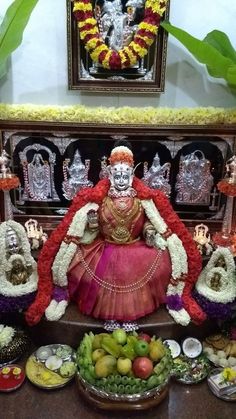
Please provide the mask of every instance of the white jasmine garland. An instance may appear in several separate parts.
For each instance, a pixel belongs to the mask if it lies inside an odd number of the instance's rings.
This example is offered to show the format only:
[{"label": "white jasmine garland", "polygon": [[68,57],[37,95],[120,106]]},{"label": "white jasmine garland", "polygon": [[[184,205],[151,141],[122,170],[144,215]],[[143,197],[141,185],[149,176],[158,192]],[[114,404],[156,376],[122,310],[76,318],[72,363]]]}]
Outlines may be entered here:
[{"label": "white jasmine garland", "polygon": [[167,243],[165,239],[158,233],[156,233],[155,238],[154,244],[158,249],[165,250],[167,246]]},{"label": "white jasmine garland", "polygon": [[141,203],[145,211],[146,215],[156,230],[157,232],[155,243],[157,247],[163,250],[167,246],[170,254],[172,267],[172,277],[175,279],[180,278],[181,274],[186,274],[188,271],[187,255],[181,240],[180,240],[176,234],[173,234],[166,240],[162,238],[163,241],[160,241],[160,234],[167,232],[167,225],[161,216],[154,203],[153,200],[142,200]]},{"label": "white jasmine garland", "polygon": [[59,267],[56,278],[55,276],[54,278],[54,284],[62,287],[67,285],[68,284],[67,275],[68,269],[71,262],[76,252],[77,248],[77,244],[76,244],[72,242],[68,244],[67,243],[67,248],[66,248],[63,256],[60,261],[56,261]]},{"label": "white jasmine garland", "polygon": [[154,200],[143,200],[142,199],[141,204],[143,207],[148,218],[152,224],[155,228],[158,233],[162,234],[166,232],[167,230],[167,226],[165,222],[161,216],[153,201]]},{"label": "white jasmine garland", "polygon": [[[177,323],[182,325],[183,326],[187,326],[190,322],[191,319],[187,311],[183,308],[179,309],[181,310],[176,310],[170,309],[167,304],[167,307],[169,314],[173,317],[176,322]],[[177,294],[180,298],[182,295],[185,283],[182,281],[175,285],[171,284],[168,285],[166,296],[176,295]]]},{"label": "white jasmine garland", "polygon": [[53,299],[45,311],[45,315],[48,321],[56,321],[60,319],[64,314],[67,306],[68,306],[68,301],[64,300],[57,302],[57,301]]},{"label": "white jasmine garland", "polygon": [[176,234],[172,234],[171,236],[167,238],[167,242],[168,248],[170,254],[172,266],[172,275],[173,279],[177,279],[181,277],[182,274],[187,274],[188,270],[187,255],[181,240],[180,240]]},{"label": "white jasmine garland", "polygon": [[212,254],[212,255],[209,261],[206,266],[208,270],[215,267],[216,264],[218,259],[222,256],[224,259],[226,264],[227,270],[227,272],[231,275],[233,275],[235,272],[235,266],[234,259],[232,253],[228,248],[224,247],[218,247]]},{"label": "white jasmine garland", "polygon": [[[62,242],[62,243],[52,265],[53,279],[54,284],[62,287],[68,285],[67,276],[67,272],[70,264],[76,252],[77,246],[74,242],[69,243]],[[94,203],[88,203],[79,210],[75,214],[68,230],[67,235],[82,239],[84,235],[87,223],[87,218],[88,212],[92,210],[97,212],[98,208],[98,205]]]},{"label": "white jasmine garland", "polygon": [[0,224],[0,275],[5,274],[7,265],[7,260],[6,237],[7,231],[10,227],[15,232],[19,241],[20,246],[21,250],[21,254],[25,261],[26,265],[32,265],[34,261],[33,257],[31,255],[31,251],[30,246],[24,227],[19,224],[13,220],[9,220]]},{"label": "white jasmine garland", "polygon": [[[201,273],[198,279],[195,287],[198,293],[206,298],[211,302],[220,303],[227,304],[225,303],[233,302],[236,297],[236,280],[235,265],[234,261],[233,256],[229,249],[220,247],[213,253],[208,263]],[[218,274],[220,278],[220,286],[218,290],[211,289],[211,279],[213,279],[216,274]],[[226,266],[225,268],[215,266],[220,256],[224,258]]]},{"label": "white jasmine garland", "polygon": [[6,326],[2,325],[0,325],[0,349],[1,349],[9,345],[13,338],[15,333],[15,330],[11,327]]}]

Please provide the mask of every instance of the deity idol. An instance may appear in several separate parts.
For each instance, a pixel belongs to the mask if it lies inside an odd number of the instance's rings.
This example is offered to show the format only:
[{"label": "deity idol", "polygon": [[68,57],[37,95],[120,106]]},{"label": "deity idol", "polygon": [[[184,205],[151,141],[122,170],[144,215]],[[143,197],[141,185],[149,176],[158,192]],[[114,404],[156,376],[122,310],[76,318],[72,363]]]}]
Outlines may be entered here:
[{"label": "deity idol", "polygon": [[75,302],[82,313],[99,319],[123,322],[133,321],[155,311],[162,304],[166,303],[169,311],[176,321],[184,325],[188,324],[190,320],[200,324],[205,318],[205,314],[192,298],[191,290],[201,270],[201,257],[188,231],[173,210],[166,196],[158,190],[151,189],[134,176],[134,168],[133,153],[126,145],[113,147],[107,168],[110,177],[100,180],[94,188],[83,189],[76,195],[70,208],[62,221],[46,242],[40,254],[38,263],[39,285],[37,297],[26,314],[27,323],[34,325],[40,320],[44,312],[49,320],[57,320],[63,315],[70,300]]}]

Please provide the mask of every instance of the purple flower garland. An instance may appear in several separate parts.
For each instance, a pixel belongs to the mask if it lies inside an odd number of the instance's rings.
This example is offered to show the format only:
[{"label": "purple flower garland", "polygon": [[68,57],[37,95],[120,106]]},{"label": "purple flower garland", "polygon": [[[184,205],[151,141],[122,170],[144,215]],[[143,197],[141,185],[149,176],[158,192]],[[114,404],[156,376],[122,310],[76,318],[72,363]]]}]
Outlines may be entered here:
[{"label": "purple flower garland", "polygon": [[36,292],[33,292],[17,297],[12,297],[0,295],[0,313],[5,313],[12,312],[21,311],[27,308],[34,301],[36,294]]},{"label": "purple flower garland", "polygon": [[218,303],[210,301],[205,297],[201,295],[195,290],[194,290],[192,294],[194,299],[195,299],[209,318],[220,320],[224,320],[228,319],[232,317],[234,302],[225,304],[221,303]]}]

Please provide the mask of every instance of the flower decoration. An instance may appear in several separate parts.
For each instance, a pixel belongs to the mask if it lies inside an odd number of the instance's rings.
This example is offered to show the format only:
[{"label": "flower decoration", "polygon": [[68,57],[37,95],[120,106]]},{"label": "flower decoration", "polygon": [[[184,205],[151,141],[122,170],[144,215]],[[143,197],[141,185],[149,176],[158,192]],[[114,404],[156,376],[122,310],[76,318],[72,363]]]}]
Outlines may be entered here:
[{"label": "flower decoration", "polygon": [[17,121],[43,121],[72,123],[103,124],[110,125],[114,124],[119,125],[125,124],[130,126],[135,125],[155,126],[196,125],[194,126],[209,125],[219,125],[223,127],[226,125],[236,124],[236,108],[203,107],[193,108],[160,108],[148,107],[134,108],[126,106],[117,108],[111,107],[87,107],[83,105],[58,106],[54,105],[26,105],[6,104],[0,103],[0,120]]},{"label": "flower decoration", "polygon": [[[171,297],[169,301],[172,307],[179,310],[169,310],[170,314],[175,311],[175,320],[182,324],[187,325],[191,319],[196,323],[200,323],[207,318],[205,314],[197,303],[192,297],[191,293],[194,284],[201,271],[201,257],[187,229],[174,212],[168,200],[162,192],[148,188],[141,180],[134,177],[133,186],[137,193],[137,197],[141,200],[153,200],[160,214],[159,228],[164,231],[169,229],[179,237],[182,243],[187,256],[188,264],[188,271],[184,280],[171,286],[168,290],[168,295],[173,295],[178,294],[181,298],[183,308],[181,308],[180,298],[176,297],[178,300],[177,308]],[[29,325],[33,325],[40,321],[41,318],[51,301],[57,302],[52,300],[54,287],[52,275],[60,267],[56,262],[54,266],[55,258],[68,232],[74,217],[82,207],[90,203],[101,205],[103,198],[107,195],[110,185],[109,180],[105,179],[99,182],[95,187],[90,190],[86,189],[82,190],[74,199],[72,204],[63,220],[53,232],[48,240],[45,244],[39,256],[38,267],[39,278],[38,293],[34,302],[29,308],[26,314],[26,319]],[[66,305],[68,301],[60,301],[60,304]],[[181,262],[181,272],[184,266]],[[60,306],[58,311],[62,311]],[[166,222],[162,221],[163,217]],[[62,251],[66,250],[63,247]]]},{"label": "flower decoration", "polygon": [[[235,265],[232,253],[228,248],[219,247],[212,255],[207,265],[201,273],[196,284],[196,288],[194,291],[193,296],[198,303],[209,318],[224,320],[232,317],[233,308],[236,295],[236,288]],[[223,257],[225,264],[225,268],[218,266],[218,260]]]},{"label": "flower decoration", "polygon": [[91,0],[75,0],[73,9],[74,15],[78,22],[80,37],[84,42],[86,50],[90,53],[91,59],[95,62],[103,66],[102,68],[114,70],[128,68],[134,65],[148,53],[148,49],[153,43],[159,27],[161,18],[165,11],[166,10],[167,0],[146,0],[143,21],[139,24],[133,40],[128,45],[117,51],[108,47],[102,39],[99,30],[98,23],[94,16],[92,2]]},{"label": "flower decoration", "polygon": [[227,382],[234,382],[235,384],[236,380],[236,371],[232,368],[224,368],[223,372],[222,370],[222,375],[223,379]]},{"label": "flower decoration", "polygon": [[228,182],[227,178],[225,179],[224,179],[219,182],[218,182],[217,186],[219,190],[219,191],[228,196],[232,197],[236,197],[236,185]]},{"label": "flower decoration", "polygon": [[0,178],[0,190],[7,191],[11,190],[12,189],[16,188],[20,185],[20,181],[18,177],[14,175],[10,176],[12,177]]},{"label": "flower decoration", "polygon": [[5,326],[1,324],[0,327],[0,349],[4,348],[4,347],[9,345],[9,344],[12,340],[15,333],[15,330],[11,327]]}]

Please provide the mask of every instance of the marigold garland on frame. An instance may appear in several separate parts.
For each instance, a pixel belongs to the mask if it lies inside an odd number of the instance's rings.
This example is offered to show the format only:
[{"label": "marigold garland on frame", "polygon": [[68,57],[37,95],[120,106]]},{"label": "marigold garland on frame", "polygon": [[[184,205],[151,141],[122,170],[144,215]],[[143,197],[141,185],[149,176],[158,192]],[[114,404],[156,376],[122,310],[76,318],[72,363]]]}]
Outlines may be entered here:
[{"label": "marigold garland on frame", "polygon": [[84,42],[85,48],[90,54],[92,61],[100,64],[104,69],[117,70],[131,67],[136,64],[138,60],[143,58],[147,55],[149,47],[153,44],[159,28],[161,18],[165,11],[168,0],[145,0],[144,16],[143,20],[139,24],[133,39],[128,45],[117,51],[108,47],[102,39],[99,30],[97,21],[94,16],[92,2],[91,0],[74,0],[73,12],[75,17],[78,22],[78,26],[80,35],[80,39]]}]

